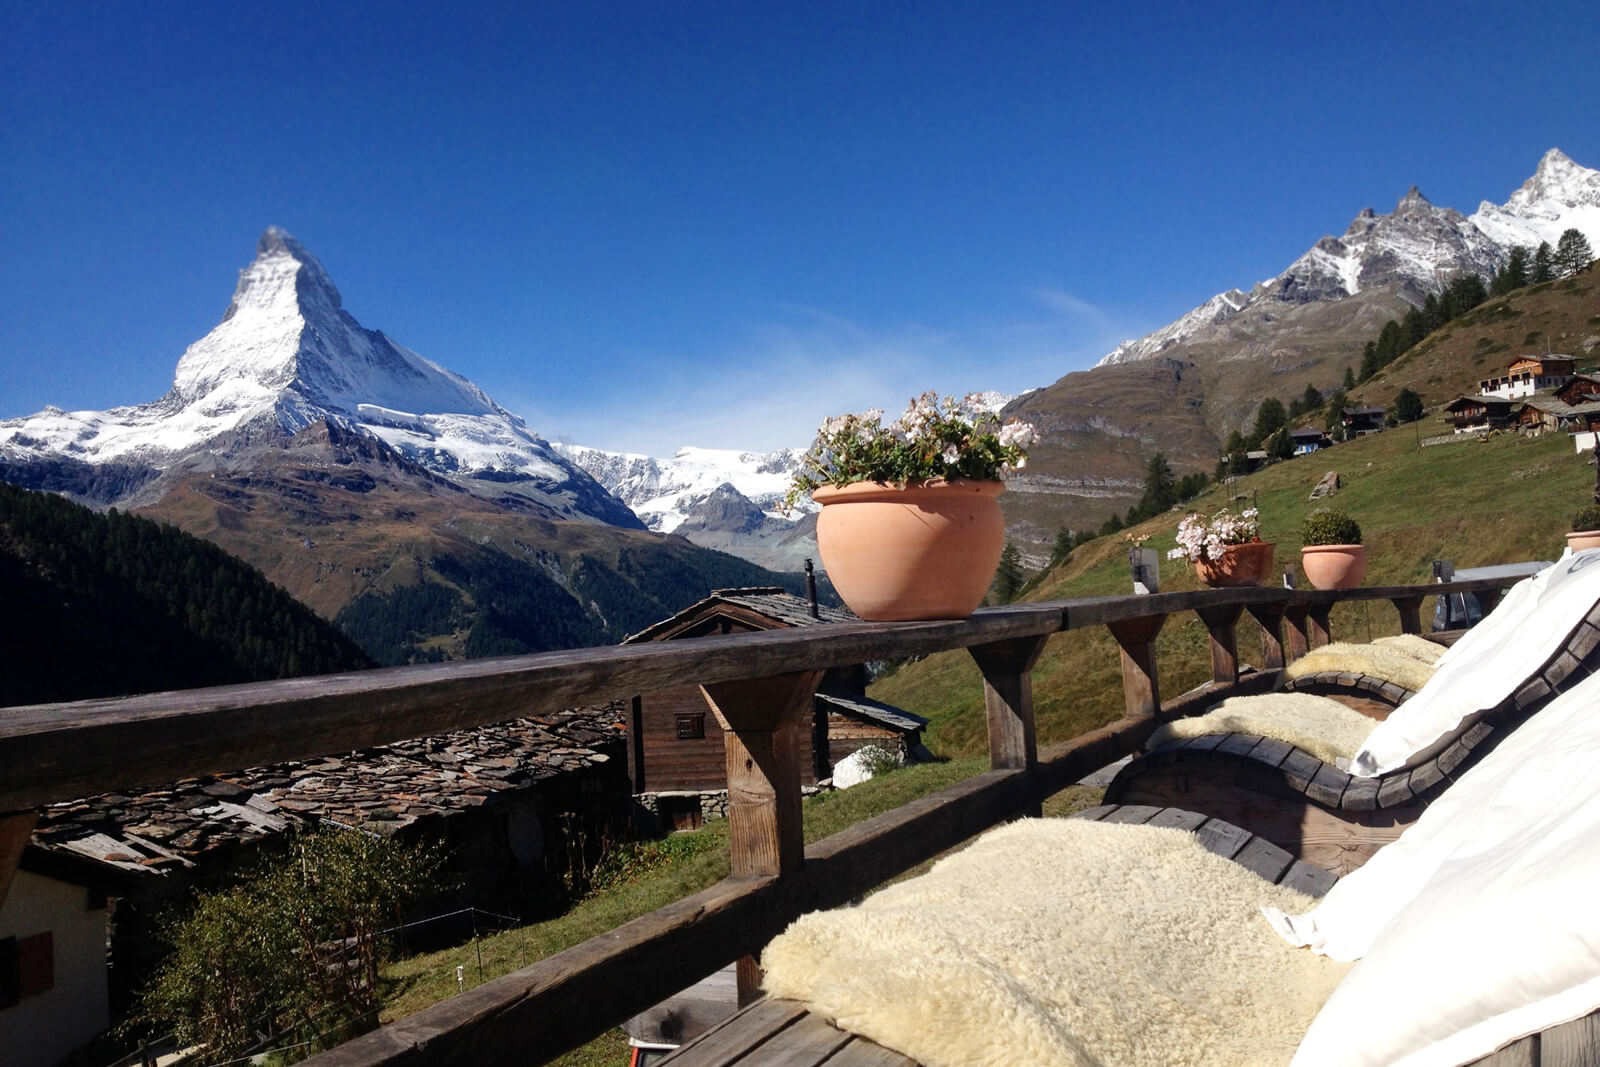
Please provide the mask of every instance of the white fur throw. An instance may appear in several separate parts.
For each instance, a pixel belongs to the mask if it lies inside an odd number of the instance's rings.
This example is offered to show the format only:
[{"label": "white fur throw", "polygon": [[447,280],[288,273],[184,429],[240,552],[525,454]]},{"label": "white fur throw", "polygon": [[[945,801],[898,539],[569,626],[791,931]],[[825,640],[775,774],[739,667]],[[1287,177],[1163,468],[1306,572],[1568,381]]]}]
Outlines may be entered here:
[{"label": "white fur throw", "polygon": [[1349,966],[1283,944],[1257,910],[1282,899],[1286,910],[1308,906],[1311,898],[1272,884],[1203,848],[1190,833],[1170,829],[1049,819],[1018,822],[991,832],[921,876],[884,889],[858,906],[803,916],[769,944],[761,959],[768,994],[804,1001],[813,1012],[930,1066],[1023,1064],[1240,1065],[1286,1064],[1310,1021]]},{"label": "white fur throw", "polygon": [[1446,650],[1445,646],[1416,634],[1400,634],[1375,639],[1373,643],[1415,658],[1428,665],[1435,665]]},{"label": "white fur throw", "polygon": [[1348,672],[1367,675],[1397,684],[1415,693],[1434,675],[1434,666],[1389,645],[1334,642],[1313,650],[1285,667],[1284,678],[1291,681],[1311,674]]},{"label": "white fur throw", "polygon": [[1329,697],[1303,693],[1284,692],[1230,698],[1203,715],[1174,720],[1159,727],[1146,742],[1147,751],[1170,741],[1214,734],[1236,733],[1253,734],[1290,743],[1329,763],[1349,762],[1376,724],[1374,720]]}]

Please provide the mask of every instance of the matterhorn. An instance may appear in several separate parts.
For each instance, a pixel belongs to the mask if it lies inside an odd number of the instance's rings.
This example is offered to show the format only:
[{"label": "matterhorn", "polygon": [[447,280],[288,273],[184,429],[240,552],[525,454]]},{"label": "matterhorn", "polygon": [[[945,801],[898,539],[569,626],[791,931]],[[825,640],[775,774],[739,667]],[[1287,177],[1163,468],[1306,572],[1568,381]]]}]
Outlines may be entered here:
[{"label": "matterhorn", "polygon": [[638,528],[641,524],[629,509],[471,382],[361,324],[342,305],[340,294],[318,259],[283,229],[270,226],[260,238],[254,260],[241,273],[231,301],[217,326],[182,353],[169,393],[153,402],[101,412],[48,409],[31,416],[0,421],[0,478],[60,491],[96,504],[148,503],[161,496],[163,475],[201,463],[237,467],[245,453],[282,444],[308,427],[325,423],[330,431],[373,438],[418,467],[482,497],[496,498],[545,516]]}]

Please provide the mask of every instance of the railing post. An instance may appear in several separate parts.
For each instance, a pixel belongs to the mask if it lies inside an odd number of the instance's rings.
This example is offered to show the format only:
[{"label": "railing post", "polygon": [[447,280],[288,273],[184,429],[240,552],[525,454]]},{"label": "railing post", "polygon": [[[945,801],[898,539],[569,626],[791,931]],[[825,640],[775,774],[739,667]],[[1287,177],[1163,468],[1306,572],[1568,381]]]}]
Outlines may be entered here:
[{"label": "railing post", "polygon": [[38,816],[35,811],[0,814],[0,908],[3,906],[16,873],[23,853],[29,841]]},{"label": "railing post", "polygon": [[1270,670],[1281,669],[1286,665],[1283,640],[1283,622],[1286,606],[1282,603],[1250,604],[1247,609],[1258,624],[1260,629],[1263,663],[1263,669]]},{"label": "railing post", "polygon": [[[1047,636],[1013,639],[968,649],[983,674],[991,767],[995,769],[1017,769],[1030,773],[1037,764],[1037,744],[1032,692],[1032,670],[1047,642]],[[1027,814],[1037,817],[1042,814],[1041,799],[1036,797],[1029,802]]]},{"label": "railing post", "polygon": [[1308,629],[1309,604],[1302,603],[1288,605],[1285,609],[1283,617],[1286,627],[1287,660],[1292,662],[1306,655],[1310,648]]},{"label": "railing post", "polygon": [[1399,614],[1402,632],[1406,634],[1421,634],[1420,612],[1423,596],[1392,596],[1391,600]]},{"label": "railing post", "polygon": [[1307,636],[1311,648],[1320,647],[1331,643],[1332,638],[1329,620],[1332,608],[1332,603],[1319,603],[1310,605],[1307,615]]},{"label": "railing post", "polygon": [[1209,632],[1213,677],[1213,681],[1219,684],[1235,684],[1238,680],[1238,661],[1236,627],[1244,606],[1240,604],[1225,605],[1196,608],[1197,613]]},{"label": "railing post", "polygon": [[1125,701],[1128,717],[1153,717],[1161,708],[1154,640],[1168,617],[1164,613],[1105,624],[1120,647]]},{"label": "railing post", "polygon": [[[807,720],[822,671],[804,671],[776,676],[703,685],[700,689],[723,730],[727,773],[730,863],[733,878],[775,876],[797,871],[803,863],[800,754],[798,750],[799,726]],[[758,995],[761,977],[756,961],[748,956],[738,959],[736,969],[739,1004],[747,1003]]]}]

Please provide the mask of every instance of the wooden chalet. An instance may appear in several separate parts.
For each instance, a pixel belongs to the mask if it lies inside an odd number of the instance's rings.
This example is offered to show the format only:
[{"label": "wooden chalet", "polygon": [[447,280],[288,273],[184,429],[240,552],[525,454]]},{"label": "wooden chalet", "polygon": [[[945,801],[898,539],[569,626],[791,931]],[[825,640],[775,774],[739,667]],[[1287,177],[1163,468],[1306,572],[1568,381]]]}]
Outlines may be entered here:
[{"label": "wooden chalet", "polygon": [[1352,437],[1381,432],[1385,427],[1386,408],[1379,406],[1356,406],[1344,408],[1341,414],[1341,421],[1347,437]]},{"label": "wooden chalet", "polygon": [[1514,402],[1510,398],[1480,395],[1459,398],[1445,407],[1443,419],[1453,427],[1456,433],[1483,432],[1507,427],[1512,422]]},{"label": "wooden chalet", "polygon": [[1563,431],[1573,433],[1590,432],[1600,428],[1600,396],[1590,399],[1580,399],[1575,403],[1565,402],[1556,394],[1535,394],[1524,401],[1514,416],[1514,423],[1520,432],[1535,434]]},{"label": "wooden chalet", "polygon": [[[408,744],[426,759],[429,737],[477,734],[519,716],[534,723],[572,708],[697,684],[726,728],[730,878],[588,941],[478,985],[313,1057],[315,1067],[388,1067],[549,1061],[733,962],[740,1003],[760,996],[754,954],[804,912],[841,905],[998,824],[1039,810],[1043,799],[1124,756],[1137,753],[1158,724],[1236,694],[1271,689],[1285,663],[1332,639],[1329,619],[1336,604],[1358,601],[1392,602],[1405,632],[1420,633],[1422,605],[1432,596],[1471,592],[1492,598],[1516,576],[1327,591],[1256,587],[1086,598],[978,610],[967,619],[910,623],[835,622],[736,633],[707,641],[670,640],[60,704],[7,708],[0,725],[0,914],[11,913],[21,859],[44,813],[87,796],[139,797],[179,779],[215,783],[240,766],[322,765],[347,753]],[[991,769],[810,844],[802,835],[801,772],[794,741],[813,716],[813,696],[830,671],[876,660],[900,659],[965,649],[982,675]],[[1123,716],[1096,730],[1042,749],[1036,742],[1032,674],[1049,640],[1100,640],[1107,632],[1121,653]],[[1174,700],[1162,700],[1155,643],[1165,624],[1196,617],[1208,634],[1211,682]],[[1261,656],[1258,670],[1241,668],[1237,631],[1243,625]],[[832,1058],[830,1065],[896,1062],[866,1042],[857,1056]],[[801,1062],[775,1044],[759,1062]],[[1321,774],[1294,786],[1310,795],[1323,787]],[[211,796],[208,800],[254,809],[248,798]]]},{"label": "wooden chalet", "polygon": [[[628,723],[629,770],[636,801],[645,813],[678,830],[699,826],[707,816],[725,814],[727,785],[724,728],[695,684],[645,692],[633,698]],[[921,731],[927,720],[866,697],[867,670],[863,662],[829,668],[813,697],[811,714],[797,726],[795,749],[803,786],[811,787],[830,776],[835,765],[865,744],[880,744],[914,755],[921,746]],[[719,590],[675,615],[627,638],[624,644],[670,641],[860,621],[850,612],[810,602],[775,586]]]},{"label": "wooden chalet", "polygon": [[1479,381],[1480,393],[1514,400],[1539,391],[1560,389],[1575,376],[1575,357],[1561,354],[1519,356],[1511,362],[1505,374]]},{"label": "wooden chalet", "polygon": [[1323,430],[1314,426],[1308,426],[1290,430],[1289,436],[1293,449],[1293,454],[1297,456],[1311,453],[1330,446],[1331,442]]},{"label": "wooden chalet", "polygon": [[1571,405],[1581,404],[1586,401],[1600,399],[1600,377],[1592,374],[1576,374],[1569,382],[1555,390],[1555,397],[1564,403]]}]

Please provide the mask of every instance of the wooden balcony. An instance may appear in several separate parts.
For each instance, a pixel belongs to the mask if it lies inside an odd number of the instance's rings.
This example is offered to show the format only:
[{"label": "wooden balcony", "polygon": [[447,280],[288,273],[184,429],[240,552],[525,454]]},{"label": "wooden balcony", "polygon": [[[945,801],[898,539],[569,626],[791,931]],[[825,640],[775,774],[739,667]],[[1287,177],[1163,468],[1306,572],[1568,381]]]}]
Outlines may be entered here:
[{"label": "wooden balcony", "polygon": [[[754,997],[759,978],[753,960],[764,944],[803,912],[838,905],[1003,821],[1038,811],[1043,799],[1138,748],[1158,722],[1193,711],[1233,693],[1268,689],[1284,663],[1330,640],[1329,614],[1339,601],[1391,601],[1405,633],[1419,633],[1424,598],[1446,592],[1476,592],[1489,608],[1515,577],[1331,592],[1251,588],[1071,600],[980,611],[963,621],[913,623],[855,623],[394,669],[117,699],[0,709],[0,903],[41,806],[97,793],[159,786],[186,777],[337,753],[609,700],[673,685],[698,684],[729,734],[727,752],[732,876],[713,887],[552,957],[496,979],[314,1058],[315,1064],[464,1064],[549,1058],[579,1045],[730,962],[738,961],[741,997]],[[992,770],[805,847],[801,837],[800,785],[793,728],[827,667],[967,648],[983,675]],[[1057,632],[1106,627],[1120,648],[1126,714],[1102,729],[1040,751],[1034,735],[1031,671],[1047,640]],[[1210,635],[1212,683],[1177,700],[1163,702],[1156,665],[1155,640],[1169,616],[1196,613]],[[1261,632],[1261,669],[1241,677],[1236,634],[1244,617]]]}]

